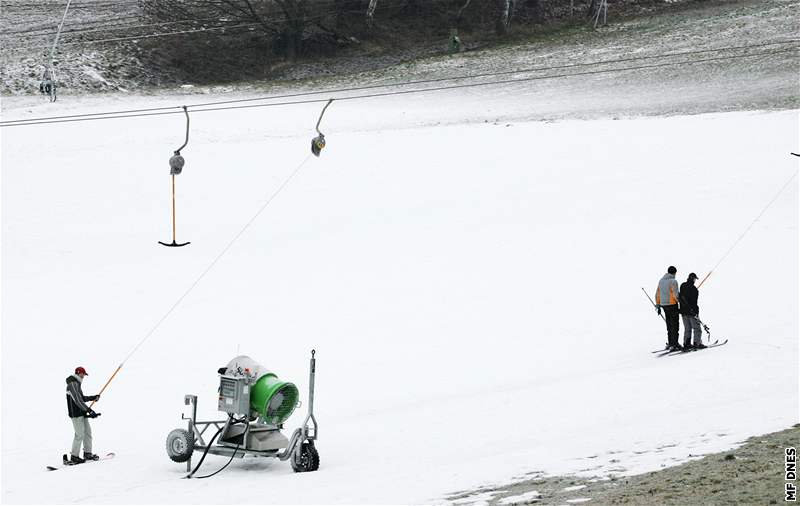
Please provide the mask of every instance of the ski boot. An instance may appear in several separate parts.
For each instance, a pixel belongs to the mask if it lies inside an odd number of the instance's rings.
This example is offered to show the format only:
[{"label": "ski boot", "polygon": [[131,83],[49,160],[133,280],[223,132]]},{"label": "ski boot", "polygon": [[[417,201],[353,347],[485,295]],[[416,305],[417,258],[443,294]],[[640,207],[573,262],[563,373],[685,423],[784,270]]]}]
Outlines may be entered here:
[{"label": "ski boot", "polygon": [[84,455],[83,460],[86,461],[95,461],[99,460],[99,456],[95,454],[88,452],[84,452]]},{"label": "ski boot", "polygon": [[85,463],[85,460],[79,457],[74,455],[70,455],[70,459],[69,462],[73,465],[75,465]]}]

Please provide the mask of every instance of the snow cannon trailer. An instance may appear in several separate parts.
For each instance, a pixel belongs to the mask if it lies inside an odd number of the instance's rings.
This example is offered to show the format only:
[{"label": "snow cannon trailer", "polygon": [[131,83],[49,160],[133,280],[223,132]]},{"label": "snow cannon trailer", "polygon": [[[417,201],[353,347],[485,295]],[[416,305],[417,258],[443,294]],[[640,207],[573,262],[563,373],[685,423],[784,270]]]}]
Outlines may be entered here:
[{"label": "snow cannon trailer", "polygon": [[[308,412],[301,427],[296,428],[289,439],[282,432],[284,423],[300,403],[298,388],[292,383],[280,380],[277,376],[247,356],[237,356],[224,367],[219,369],[218,410],[227,414],[227,419],[214,421],[198,421],[196,416],[197,410],[197,396],[189,394],[184,397],[185,405],[190,406],[188,418],[184,413],[181,418],[188,421],[188,429],[174,429],[167,435],[166,450],[171,461],[187,464],[187,478],[193,478],[208,453],[230,457],[227,464],[212,474],[195,478],[204,478],[212,476],[226,467],[234,458],[255,457],[276,458],[282,461],[290,460],[294,472],[316,471],[319,467],[319,457],[314,442],[317,438],[318,425],[313,413],[315,366],[315,351],[311,350]],[[203,437],[210,425],[218,429],[207,443]],[[202,456],[196,466],[192,469],[192,457],[195,450],[202,451]]]}]

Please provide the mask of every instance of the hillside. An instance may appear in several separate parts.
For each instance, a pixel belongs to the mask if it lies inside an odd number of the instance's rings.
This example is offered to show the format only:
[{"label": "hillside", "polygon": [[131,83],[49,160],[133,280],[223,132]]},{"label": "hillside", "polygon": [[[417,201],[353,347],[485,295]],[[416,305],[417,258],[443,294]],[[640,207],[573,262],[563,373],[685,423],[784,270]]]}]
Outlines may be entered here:
[{"label": "hillside", "polygon": [[[502,40],[475,28],[460,35],[467,51],[454,57],[447,53],[447,28],[427,28],[417,36],[403,35],[401,26],[382,28],[374,38],[340,46],[333,55],[307,56],[292,62],[251,53],[256,50],[236,35],[190,34],[95,44],[90,41],[164,32],[170,27],[137,29],[111,28],[104,30],[95,27],[109,25],[109,19],[118,18],[118,26],[152,22],[142,18],[135,1],[92,3],[91,9],[79,3],[64,29],[73,30],[62,37],[57,67],[62,94],[73,95],[99,91],[147,93],[184,92],[190,86],[199,91],[269,90],[328,84],[398,81],[411,77],[442,76],[492,70],[512,64],[516,67],[547,66],[639,56],[753,44],[794,38],[800,27],[794,13],[798,4],[790,0],[757,1],[645,2],[635,9],[619,3],[611,6],[611,24],[594,31],[579,17],[545,24],[523,24],[522,19],[508,38]],[[3,47],[2,95],[37,94],[44,54],[48,51],[53,36],[33,36],[51,32],[60,18],[59,2],[51,0],[34,4],[20,0],[4,2],[0,36]],[[724,66],[705,78],[718,83],[740,79],[733,73],[752,73],[774,85],[792,80],[792,55],[765,61],[752,60]],[[758,97],[755,104],[747,99],[753,85],[742,91],[744,101],[728,96],[714,102],[734,103],[737,108],[763,108],[765,99],[783,106],[796,95],[792,89],[780,88],[778,97]],[[658,81],[682,78],[673,71],[657,74]],[[645,80],[634,84],[641,88],[655,83]],[[713,104],[703,110],[719,110],[720,104]],[[26,31],[25,38],[13,34]],[[401,31],[391,36],[390,28]],[[739,92],[731,88],[729,96]]]}]

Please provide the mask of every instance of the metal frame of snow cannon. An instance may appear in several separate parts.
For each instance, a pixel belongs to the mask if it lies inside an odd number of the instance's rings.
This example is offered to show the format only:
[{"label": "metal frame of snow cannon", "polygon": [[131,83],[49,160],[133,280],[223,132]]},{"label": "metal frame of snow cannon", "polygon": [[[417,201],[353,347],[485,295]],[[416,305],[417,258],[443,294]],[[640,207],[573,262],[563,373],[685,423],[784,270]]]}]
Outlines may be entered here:
[{"label": "metal frame of snow cannon", "polygon": [[[309,402],[308,411],[301,427],[296,428],[288,440],[281,432],[283,424],[272,425],[265,423],[255,417],[249,416],[242,427],[238,425],[242,420],[236,420],[231,416],[224,420],[206,421],[197,421],[197,395],[185,394],[184,404],[192,407],[189,417],[182,413],[181,420],[188,420],[187,430],[177,429],[171,432],[167,439],[168,454],[172,443],[184,447],[176,449],[173,445],[174,452],[181,450],[189,452],[186,457],[179,460],[170,456],[175,462],[187,462],[187,472],[192,473],[192,454],[195,449],[207,453],[234,458],[254,457],[277,458],[282,461],[291,459],[293,469],[297,472],[314,471],[318,468],[319,458],[313,443],[318,438],[318,424],[313,412],[315,368],[315,350],[311,351],[309,383]],[[276,449],[262,450],[248,447],[247,442],[256,438],[287,441]],[[214,445],[215,436],[207,442],[202,437],[211,426],[217,429],[217,434],[222,435]],[[190,440],[176,439],[171,443],[169,438],[176,433],[185,433]]]}]

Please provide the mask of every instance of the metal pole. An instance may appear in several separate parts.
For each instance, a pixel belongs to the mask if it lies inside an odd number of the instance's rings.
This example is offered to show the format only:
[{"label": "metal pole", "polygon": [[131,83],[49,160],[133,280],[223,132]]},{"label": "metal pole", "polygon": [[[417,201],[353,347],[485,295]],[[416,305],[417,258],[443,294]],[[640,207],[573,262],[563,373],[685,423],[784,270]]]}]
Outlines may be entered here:
[{"label": "metal pole", "polygon": [[[197,408],[196,401],[197,397],[192,395],[191,396],[187,395],[186,398],[191,404],[191,417],[188,422],[188,430],[194,438],[195,432],[194,425],[196,418],[196,414]],[[191,455],[187,461],[187,472],[191,472]]]},{"label": "metal pole", "polygon": [[55,83],[55,75],[53,67],[53,62],[57,46],[60,36],[66,17],[68,11],[72,0],[68,0],[66,7],[61,20],[59,24],[52,48],[51,49],[50,56],[48,64],[48,68],[50,69],[52,82]]},{"label": "metal pole", "polygon": [[[123,364],[120,364],[99,392],[98,395],[101,395],[105,390],[110,383],[114,378],[121,368]],[[96,401],[92,401],[90,405],[89,406],[90,408],[94,405]]]},{"label": "metal pole", "polygon": [[319,129],[319,126],[322,119],[326,110],[329,106],[334,100],[335,99],[329,99],[329,100],[323,108],[319,117],[316,125],[315,128],[318,134],[322,134]]},{"label": "metal pole", "polygon": [[702,286],[703,284],[709,277],[713,271],[714,270],[710,271],[709,272],[703,279],[698,286],[698,288]]},{"label": "metal pole", "polygon": [[315,367],[315,350],[312,349],[312,357],[310,363],[310,368],[309,391],[309,413],[313,415],[314,391]]},{"label": "metal pole", "polygon": [[[654,307],[658,308],[658,307],[642,286],[642,290],[648,299]],[[664,315],[659,313],[659,316],[661,316],[662,320],[666,321]]]},{"label": "metal pole", "polygon": [[172,178],[172,211],[173,233],[173,243],[176,243],[176,222],[175,211],[176,207],[175,202],[175,176],[173,173]]}]

